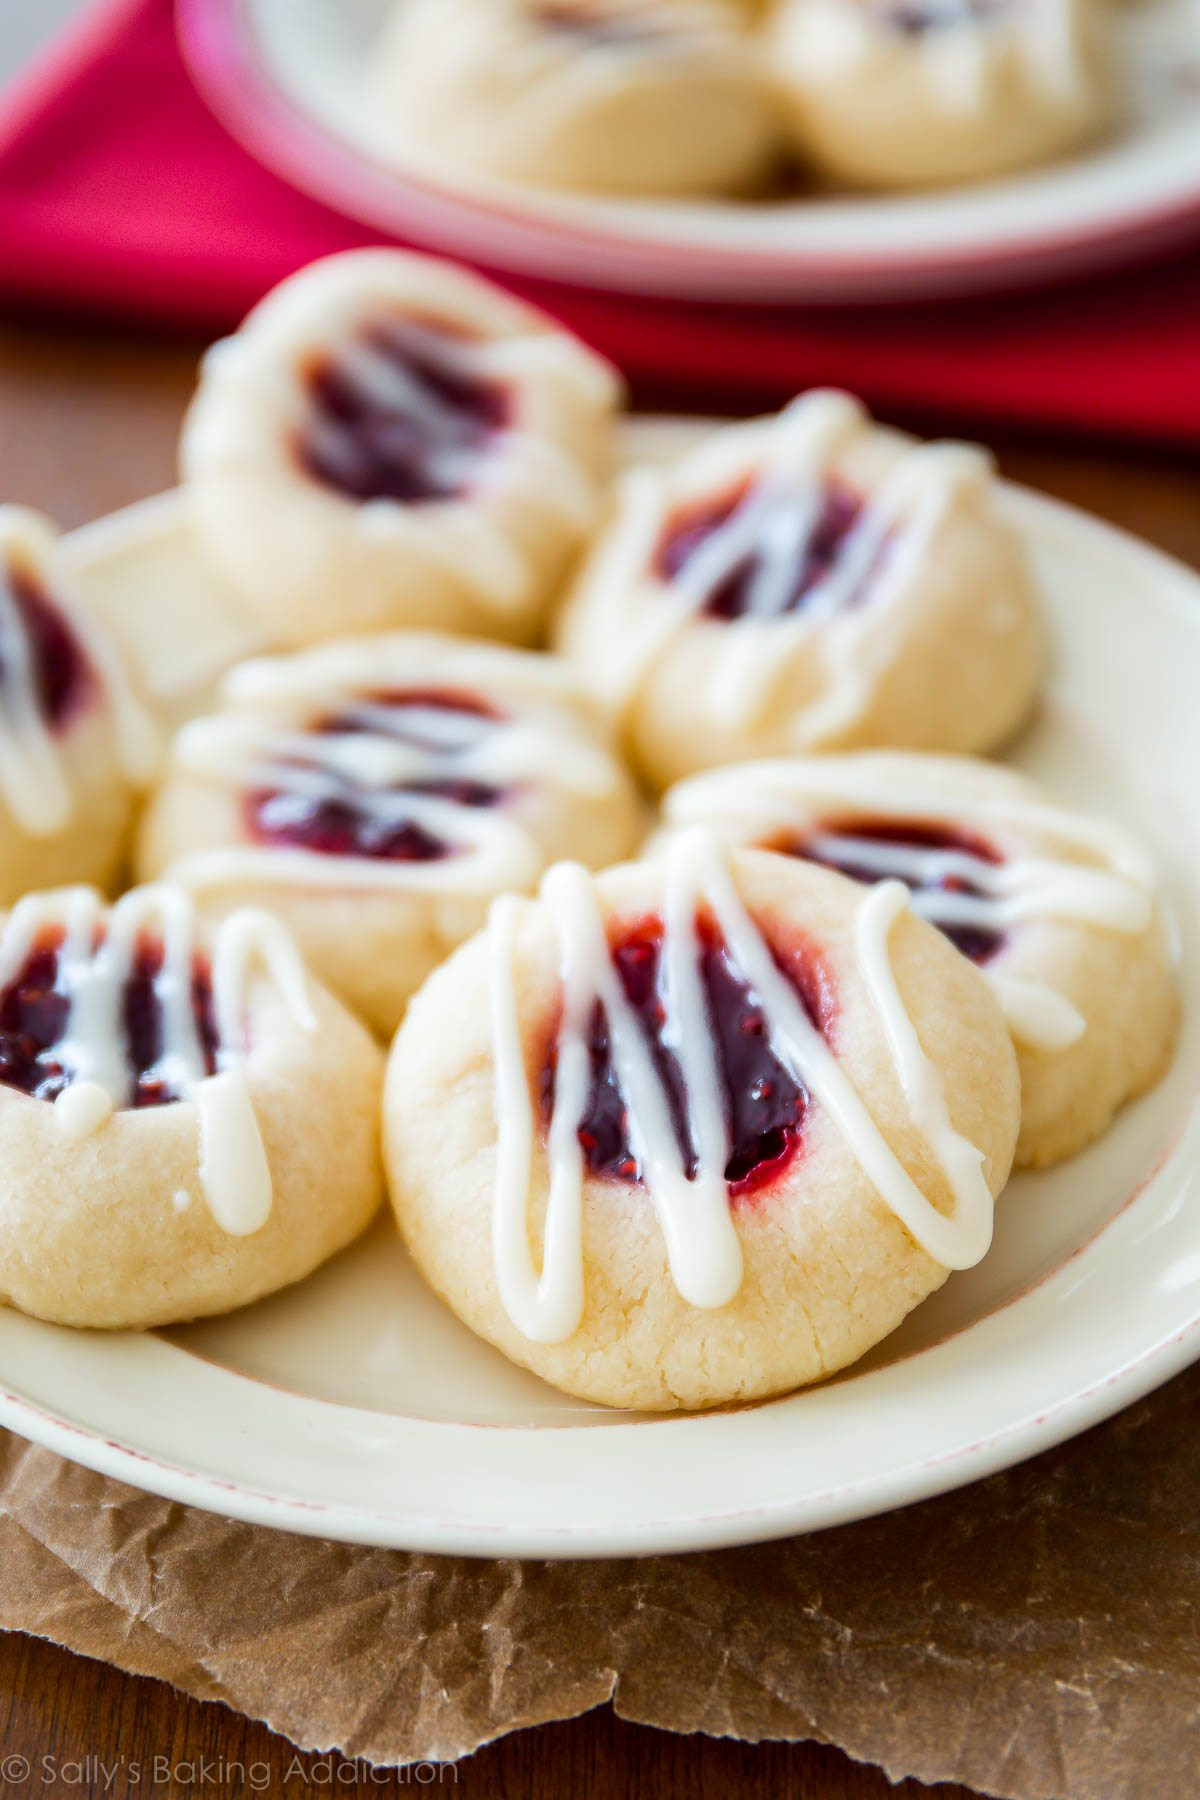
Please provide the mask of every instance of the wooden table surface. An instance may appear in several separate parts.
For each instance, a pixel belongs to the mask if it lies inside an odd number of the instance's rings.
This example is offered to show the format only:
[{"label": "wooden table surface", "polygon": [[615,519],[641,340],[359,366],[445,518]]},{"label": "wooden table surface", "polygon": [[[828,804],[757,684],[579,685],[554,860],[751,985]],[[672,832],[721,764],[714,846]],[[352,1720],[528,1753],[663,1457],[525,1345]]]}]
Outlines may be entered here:
[{"label": "wooden table surface", "polygon": [[[192,1702],[160,1682],[132,1678],[44,1643],[12,1634],[0,1637],[0,1796],[151,1793],[158,1800],[191,1794],[209,1800],[251,1793],[396,1792],[419,1785],[519,1800],[593,1800],[650,1795],[662,1800],[882,1800],[886,1794],[966,1796],[960,1787],[928,1789],[913,1781],[893,1790],[879,1771],[854,1764],[838,1752],[810,1745],[747,1745],[661,1733],[621,1723],[607,1708],[576,1721],[515,1735],[447,1771],[423,1771],[424,1782],[393,1772],[358,1770],[338,1759],[296,1758],[291,1746],[222,1707]],[[68,527],[170,485],[178,420],[192,381],[198,346],[73,331],[0,327],[0,499],[40,506]],[[1000,447],[1005,473],[1095,512],[1200,567],[1200,463],[1011,444]]]}]

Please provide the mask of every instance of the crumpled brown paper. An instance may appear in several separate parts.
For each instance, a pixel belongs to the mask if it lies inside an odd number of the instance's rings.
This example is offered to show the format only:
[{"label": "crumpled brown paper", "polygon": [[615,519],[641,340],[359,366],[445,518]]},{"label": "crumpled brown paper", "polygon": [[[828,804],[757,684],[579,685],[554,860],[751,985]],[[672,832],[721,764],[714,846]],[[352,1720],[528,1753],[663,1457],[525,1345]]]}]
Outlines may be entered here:
[{"label": "crumpled brown paper", "polygon": [[1075,1443],[963,1492],[851,1527],[745,1550],[608,1563],[481,1562],[353,1548],[229,1522],[131,1490],[0,1433],[0,1621],[248,1712],[303,1746],[383,1763],[456,1758],[508,1730],[572,1716],[611,1698],[624,1718],[687,1732],[829,1741],[899,1777],[959,1781],[1014,1800],[1179,1800],[1200,1790],[1200,1368]]}]

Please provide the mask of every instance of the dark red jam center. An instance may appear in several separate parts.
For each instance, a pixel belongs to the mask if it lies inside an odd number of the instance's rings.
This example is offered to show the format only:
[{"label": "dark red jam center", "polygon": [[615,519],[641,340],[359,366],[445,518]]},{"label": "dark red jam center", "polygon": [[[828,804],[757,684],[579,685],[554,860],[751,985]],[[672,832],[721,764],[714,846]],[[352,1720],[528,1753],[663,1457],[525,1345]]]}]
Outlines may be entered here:
[{"label": "dark red jam center", "polygon": [[[89,695],[91,672],[82,649],[61,614],[33,579],[21,571],[0,572],[0,580],[5,581],[27,639],[37,702],[43,719],[51,729],[60,729]],[[0,667],[5,661],[5,646],[0,638]]]},{"label": "dark red jam center", "polygon": [[314,479],[362,503],[377,500],[416,503],[453,499],[470,489],[479,465],[511,419],[510,395],[504,385],[475,376],[464,365],[463,352],[468,340],[443,328],[415,322],[384,323],[361,336],[351,355],[331,355],[313,364],[308,375],[310,419],[297,444],[301,464]]},{"label": "dark red jam center", "polygon": [[[318,762],[295,759],[296,770],[321,768],[328,791],[319,797],[283,786],[253,791],[246,798],[250,831],[260,842],[302,849],[324,855],[413,862],[439,861],[456,854],[457,847],[386,804],[387,797],[413,794],[444,799],[466,808],[491,808],[504,803],[505,790],[455,772],[456,761],[500,715],[473,696],[449,691],[384,691],[363,697],[362,705],[319,719],[310,729],[315,736],[370,733],[436,752],[444,774],[371,792]],[[428,732],[428,713],[463,721],[461,739]]]},{"label": "dark red jam center", "polygon": [[[793,554],[787,572],[787,600],[779,610],[783,615],[801,610],[835,566],[863,508],[859,497],[841,484],[829,483],[823,489],[817,518],[805,541]],[[735,526],[743,508],[756,504],[754,488],[745,488],[677,514],[656,549],[655,570],[661,580],[673,581],[686,571],[699,551],[723,528]],[[749,610],[751,586],[772,550],[772,540],[786,539],[787,513],[803,504],[803,498],[781,494],[776,505],[762,518],[758,545],[738,560],[726,574],[714,583],[702,609],[707,616],[736,621]]]},{"label": "dark red jam center", "polygon": [[[71,996],[64,983],[60,960],[61,930],[46,933],[31,952],[15,979],[0,991],[0,1082],[32,1097],[52,1101],[70,1084],[72,1077],[57,1055],[68,1028]],[[163,959],[162,944],[148,937],[141,941],[122,995],[121,1016],[129,1074],[126,1107],[139,1108],[168,1103],[181,1098],[158,1066],[164,1050],[164,1023],[158,984]],[[193,961],[192,1006],[208,1074],[215,1073],[217,1042],[208,967],[199,957]]]},{"label": "dark red jam center", "polygon": [[537,9],[537,22],[548,30],[580,40],[591,46],[609,48],[634,48],[673,35],[669,25],[651,14],[589,7],[585,4],[571,4],[566,0],[557,5],[548,0]]},{"label": "dark red jam center", "polygon": [[[915,822],[875,822],[855,820],[822,826],[820,836],[900,846],[913,849],[958,852],[997,866],[1003,860],[989,844],[968,834]],[[774,847],[788,853],[835,869],[857,881],[870,885],[886,878],[877,870],[856,861],[853,842],[846,842],[845,853],[832,854],[824,845],[820,854],[806,840],[789,840]],[[946,923],[938,927],[963,954],[979,964],[987,961],[999,950],[1004,940],[1002,933],[980,927]],[[982,897],[982,889],[958,875],[948,874],[937,880],[918,881],[906,876],[899,876],[913,894],[943,892]]]},{"label": "dark red jam center", "polygon": [[888,27],[906,36],[918,37],[957,25],[991,23],[1011,10],[1011,0],[882,0],[878,13]]},{"label": "dark red jam center", "polygon": [[[800,1147],[809,1103],[808,1091],[774,1052],[761,1000],[735,963],[713,922],[703,915],[698,919],[699,965],[724,1093],[730,1152],[724,1175],[734,1196],[752,1196],[780,1175]],[[610,950],[626,996],[638,1019],[666,1098],[688,1177],[696,1173],[696,1155],[687,1120],[687,1095],[681,1064],[663,1037],[667,1023],[661,976],[663,925],[655,916],[624,932]],[[642,1176],[631,1142],[628,1105],[612,1062],[608,1020],[602,1003],[597,1002],[588,1031],[592,1083],[578,1134],[587,1167],[596,1176],[640,1183]],[[776,959],[797,990],[815,1024],[827,1031],[833,1007],[823,971],[807,955]],[[547,1120],[553,1105],[555,1070],[552,1055],[543,1082],[543,1109]]]}]

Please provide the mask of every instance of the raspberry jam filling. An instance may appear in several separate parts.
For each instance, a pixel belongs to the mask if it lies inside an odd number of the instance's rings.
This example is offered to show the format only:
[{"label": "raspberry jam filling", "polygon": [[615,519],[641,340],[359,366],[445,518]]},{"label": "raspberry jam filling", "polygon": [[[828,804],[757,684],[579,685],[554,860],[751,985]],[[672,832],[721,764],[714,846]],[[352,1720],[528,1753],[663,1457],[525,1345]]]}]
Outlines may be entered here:
[{"label": "raspberry jam filling", "polygon": [[[60,960],[62,931],[51,931],[38,941],[15,978],[0,991],[0,1082],[34,1098],[52,1101],[72,1082],[73,1074],[58,1057],[68,1028],[71,1001]],[[181,1097],[160,1066],[165,1044],[164,1019],[158,981],[163,961],[162,944],[147,936],[139,942],[133,966],[122,992],[121,1021],[129,1079],[125,1107],[141,1108],[168,1103]],[[215,1073],[217,1040],[208,967],[200,958],[193,959],[191,1003],[208,1075]]]},{"label": "raspberry jam filling", "polygon": [[[761,492],[749,487],[677,513],[660,541],[654,558],[658,579],[671,583],[693,570],[696,557],[720,534],[738,535],[752,521],[753,543],[736,555],[710,585],[701,611],[708,616],[733,622],[754,610],[752,592],[767,571],[780,598],[772,605],[770,617],[800,611],[835,568],[847,539],[862,514],[861,498],[839,483],[825,483],[815,517],[804,530],[795,528],[804,497],[782,492],[765,505]],[[843,599],[849,604],[861,597],[861,585]]]},{"label": "raspberry jam filling", "polygon": [[991,23],[1011,11],[1010,0],[884,0],[878,10],[880,18],[891,29],[905,36],[919,37],[954,26]]},{"label": "raspberry jam filling", "polygon": [[[724,1176],[733,1196],[751,1197],[777,1179],[800,1149],[809,1103],[809,1093],[773,1051],[763,1009],[711,920],[702,914],[697,920],[699,965],[724,1095],[730,1150]],[[611,946],[611,956],[630,1004],[639,1021],[668,1105],[688,1178],[696,1173],[696,1154],[688,1125],[686,1085],[678,1058],[664,1038],[666,1011],[662,986],[663,921],[654,916],[625,931]],[[628,1106],[611,1059],[607,1016],[598,1001],[588,1029],[592,1084],[578,1134],[586,1165],[592,1175],[640,1183],[643,1177],[630,1141]],[[812,1020],[826,1033],[833,1008],[824,973],[812,957],[796,954],[776,960],[798,991]],[[555,1074],[552,1056],[543,1075],[542,1112],[548,1121],[553,1105]]]},{"label": "raspberry jam filling", "polygon": [[549,1],[537,8],[537,23],[547,30],[577,39],[593,47],[632,48],[673,35],[668,25],[649,14],[626,11],[607,11],[582,4],[553,4]]},{"label": "raspberry jam filling", "polygon": [[492,808],[504,803],[505,790],[455,769],[500,719],[499,714],[473,696],[445,690],[412,690],[369,694],[358,705],[315,722],[310,730],[315,739],[373,736],[427,752],[431,774],[385,787],[367,786],[322,760],[315,744],[312,759],[297,758],[284,765],[304,774],[319,773],[319,783],[280,784],[250,792],[245,803],[251,834],[261,843],[301,849],[323,855],[412,862],[432,862],[453,856],[459,848],[406,814],[402,799],[405,794],[440,799],[465,808]]},{"label": "raspberry jam filling", "polygon": [[[51,729],[61,729],[87,698],[92,680],[89,667],[81,647],[61,614],[33,579],[24,572],[9,570],[0,577],[5,582],[26,639],[36,699],[42,718]],[[4,642],[0,636],[0,676],[6,660]]]},{"label": "raspberry jam filling", "polygon": [[299,461],[310,476],[354,500],[417,503],[454,499],[471,490],[481,465],[511,421],[511,399],[507,388],[472,371],[469,358],[470,340],[442,327],[414,321],[398,321],[366,331],[349,349],[316,362],[308,371],[309,417],[298,444]]},{"label": "raspberry jam filling", "polygon": [[[873,857],[869,866],[856,854],[854,840],[884,847],[894,844],[898,850],[943,851],[968,856],[997,867],[1004,859],[989,844],[968,834],[916,822],[875,822],[854,820],[847,823],[823,824],[818,835],[821,841],[819,849],[807,840],[789,840],[772,847],[831,868],[867,885],[884,879],[888,871],[876,865]],[[1004,942],[1004,933],[979,926],[939,922],[938,928],[970,960],[982,964],[996,954]],[[985,899],[984,891],[957,872],[935,873],[933,880],[916,878],[897,869],[895,873],[914,895],[948,893]],[[838,838],[847,840],[844,852],[832,849]]]}]

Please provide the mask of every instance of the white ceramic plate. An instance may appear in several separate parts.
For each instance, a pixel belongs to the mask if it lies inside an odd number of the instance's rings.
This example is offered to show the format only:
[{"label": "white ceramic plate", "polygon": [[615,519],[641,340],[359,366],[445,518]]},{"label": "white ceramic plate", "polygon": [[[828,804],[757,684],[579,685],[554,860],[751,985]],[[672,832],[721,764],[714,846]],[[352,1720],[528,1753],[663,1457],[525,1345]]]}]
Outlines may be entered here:
[{"label": "white ceramic plate", "polygon": [[627,292],[752,301],[879,300],[997,290],[1133,259],[1200,230],[1200,0],[1126,0],[1120,19],[1131,91],[1129,117],[1111,141],[1071,160],[1001,181],[937,193],[902,197],[812,196],[766,204],[633,201],[571,196],[457,172],[397,149],[362,98],[363,72],[379,23],[395,0],[177,0],[181,43],[197,84],[226,124],[258,157],[300,187],[376,229],[502,269]]},{"label": "white ceramic plate", "polygon": [[[458,1553],[578,1557],[735,1544],[842,1522],[947,1490],[1037,1452],[1102,1419],[1200,1356],[1200,821],[1196,796],[1200,774],[1200,579],[1134,541],[1026,491],[1007,490],[1004,503],[1031,540],[1058,648],[1051,693],[1016,757],[1060,794],[1136,826],[1159,855],[1180,940],[1187,1009],[1183,1039],[1169,1077],[1091,1150],[1056,1171],[1015,1179],[999,1204],[995,1247],[980,1268],[956,1276],[861,1364],[826,1385],[771,1403],[696,1417],[633,1418],[561,1397],[470,1335],[420,1283],[387,1220],[305,1284],[235,1315],[167,1333],[99,1335],[53,1327],[0,1308],[0,1422],[60,1453],[143,1488],[246,1520],[352,1541]],[[201,705],[219,667],[255,648],[255,634],[202,569],[181,497],[169,494],[88,528],[70,540],[76,575],[92,602],[124,635],[159,697],[180,715]],[[660,454],[696,427],[636,427],[639,456]]]}]

